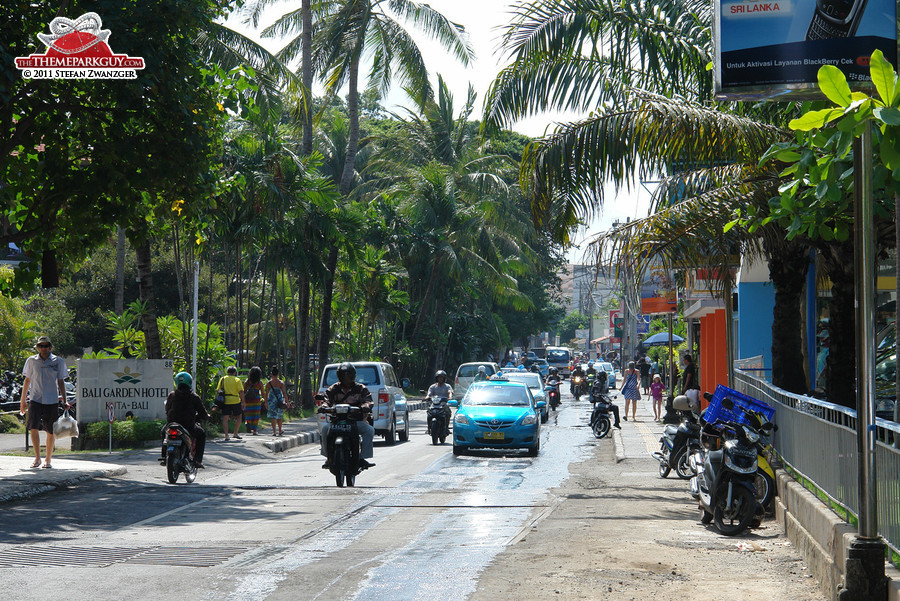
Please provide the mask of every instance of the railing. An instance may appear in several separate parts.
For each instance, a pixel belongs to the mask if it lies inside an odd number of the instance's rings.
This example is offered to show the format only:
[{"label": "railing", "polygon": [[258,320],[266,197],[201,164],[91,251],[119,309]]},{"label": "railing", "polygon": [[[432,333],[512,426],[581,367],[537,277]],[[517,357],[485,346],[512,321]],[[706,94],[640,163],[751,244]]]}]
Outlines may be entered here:
[{"label": "railing", "polygon": [[[858,450],[856,430],[856,411],[821,400],[786,392],[761,379],[741,370],[735,370],[734,389],[764,401],[776,408],[775,418],[778,428],[774,436],[774,447],[786,465],[811,483],[832,501],[854,516],[858,515]],[[895,439],[900,440],[900,424],[877,419],[876,465],[877,483],[877,517],[879,532],[896,556],[900,551],[900,450],[891,446]]]}]

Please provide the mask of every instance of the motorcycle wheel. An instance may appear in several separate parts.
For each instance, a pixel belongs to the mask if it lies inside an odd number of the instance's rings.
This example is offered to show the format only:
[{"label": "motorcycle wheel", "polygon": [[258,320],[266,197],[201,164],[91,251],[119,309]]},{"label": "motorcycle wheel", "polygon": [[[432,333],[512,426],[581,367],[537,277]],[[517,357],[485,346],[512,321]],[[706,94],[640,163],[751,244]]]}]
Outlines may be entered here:
[{"label": "motorcycle wheel", "polygon": [[675,466],[675,470],[679,478],[684,480],[688,480],[694,476],[694,473],[689,464],[689,453],[686,447],[675,459],[673,462]]},{"label": "motorcycle wheel", "polygon": [[599,417],[596,421],[592,426],[592,428],[595,438],[600,439],[604,438],[608,433],[610,429],[610,420],[606,417]]},{"label": "motorcycle wheel", "polygon": [[727,484],[724,484],[717,492],[715,505],[713,513],[713,521],[718,531],[725,536],[734,536],[744,531],[750,524],[754,517],[757,503],[755,498],[751,491],[745,487],[735,484],[733,488],[732,499],[732,511],[726,514],[727,490]]},{"label": "motorcycle wheel", "polygon": [[179,471],[176,458],[174,453],[168,453],[166,463],[167,478],[169,483],[174,484],[177,482]]},{"label": "motorcycle wheel", "polygon": [[756,499],[765,512],[769,512],[775,496],[776,490],[776,485],[773,479],[766,473],[762,471],[758,471],[755,478]]},{"label": "motorcycle wheel", "polygon": [[441,438],[437,432],[437,428],[433,427],[432,428],[432,445],[436,445],[440,444],[441,440],[440,441]]},{"label": "motorcycle wheel", "polygon": [[350,456],[349,449],[342,445],[341,447],[335,450],[335,460],[337,464],[335,467],[335,472],[336,485],[339,487],[344,487],[345,477],[349,476]]},{"label": "motorcycle wheel", "polygon": [[659,461],[659,474],[661,478],[667,478],[671,470],[667,462],[663,461]]},{"label": "motorcycle wheel", "polygon": [[190,469],[185,471],[185,479],[187,483],[193,483],[196,478],[198,470],[195,464],[192,461],[190,464]]}]

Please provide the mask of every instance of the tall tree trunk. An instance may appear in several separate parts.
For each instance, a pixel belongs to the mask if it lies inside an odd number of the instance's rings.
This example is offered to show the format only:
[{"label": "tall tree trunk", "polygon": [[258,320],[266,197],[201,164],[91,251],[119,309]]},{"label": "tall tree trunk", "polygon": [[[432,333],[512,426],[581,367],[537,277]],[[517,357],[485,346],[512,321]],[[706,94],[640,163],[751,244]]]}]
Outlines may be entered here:
[{"label": "tall tree trunk", "polygon": [[[895,217],[894,221],[895,231],[895,283],[896,287],[895,294],[895,337],[896,335],[896,329],[900,320],[897,320],[898,312],[898,307],[900,307],[900,195],[895,194]],[[894,422],[900,422],[900,370],[895,370],[895,389]],[[894,435],[894,448],[900,448],[900,437]]]},{"label": "tall tree trunk", "polygon": [[126,238],[124,229],[120,225],[117,229],[116,258],[116,274],[114,304],[114,310],[117,315],[122,315],[124,312],[124,294]]},{"label": "tall tree trunk", "polygon": [[157,321],[155,293],[152,274],[151,253],[150,241],[146,240],[137,245],[133,244],[136,254],[136,263],[140,284],[140,297],[145,309],[141,317],[142,326],[145,336],[147,359],[162,359],[162,353]]},{"label": "tall tree trunk", "polygon": [[309,349],[310,327],[310,286],[309,275],[306,270],[302,270],[298,279],[299,293],[299,338],[297,346],[297,351],[300,356],[299,378],[301,395],[301,406],[305,409],[311,409],[313,405],[312,391],[310,377]]},{"label": "tall tree trunk", "polygon": [[304,101],[302,147],[302,153],[305,157],[313,153],[313,121],[312,98],[313,71],[312,64],[312,17],[310,0],[302,0],[301,5],[302,30],[301,37],[301,78],[304,89]]},{"label": "tall tree trunk", "polygon": [[338,261],[338,249],[336,245],[333,245],[326,260],[326,270],[325,279],[323,285],[323,296],[319,332],[318,351],[318,358],[319,366],[323,366],[328,363],[331,332],[332,306],[332,302],[335,274]]},{"label": "tall tree trunk", "polygon": [[358,109],[359,99],[358,87],[359,57],[358,52],[354,51],[348,75],[348,110],[349,132],[347,151],[339,188],[340,194],[343,199],[347,199],[351,190],[355,169],[355,164],[358,151],[359,135],[359,113]]},{"label": "tall tree trunk", "polygon": [[[855,283],[853,245],[852,240],[841,243],[835,243],[824,250],[823,255],[826,272],[832,284],[832,297],[829,315],[830,350],[826,362],[826,397],[829,402],[848,407],[855,408],[856,404],[855,389]],[[875,277],[875,274],[867,274],[867,277]]]},{"label": "tall tree trunk", "polygon": [[772,376],[774,385],[790,392],[805,393],[809,389],[803,369],[797,368],[803,364],[801,333],[803,325],[800,308],[809,262],[809,247],[803,243],[789,241],[772,248],[767,248],[769,273],[775,289],[775,305],[773,310],[772,335]]},{"label": "tall tree trunk", "polygon": [[438,262],[436,258],[432,266],[432,270],[429,279],[414,327],[410,340],[411,344],[416,344],[420,334],[424,316],[430,303],[437,277],[438,271]]}]

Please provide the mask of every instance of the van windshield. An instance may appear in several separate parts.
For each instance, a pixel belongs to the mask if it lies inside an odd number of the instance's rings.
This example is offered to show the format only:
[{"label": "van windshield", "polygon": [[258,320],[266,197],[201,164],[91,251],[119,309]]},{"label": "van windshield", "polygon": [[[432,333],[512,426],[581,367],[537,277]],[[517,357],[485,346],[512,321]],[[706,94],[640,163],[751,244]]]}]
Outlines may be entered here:
[{"label": "van windshield", "polygon": [[[380,381],[378,369],[372,365],[366,366],[356,366],[356,382],[365,386],[380,385]],[[325,371],[323,382],[325,387],[333,385],[337,380],[337,367],[328,367]]]},{"label": "van windshield", "polygon": [[555,349],[557,350],[548,350],[546,358],[548,362],[569,362],[569,354],[568,350]]}]

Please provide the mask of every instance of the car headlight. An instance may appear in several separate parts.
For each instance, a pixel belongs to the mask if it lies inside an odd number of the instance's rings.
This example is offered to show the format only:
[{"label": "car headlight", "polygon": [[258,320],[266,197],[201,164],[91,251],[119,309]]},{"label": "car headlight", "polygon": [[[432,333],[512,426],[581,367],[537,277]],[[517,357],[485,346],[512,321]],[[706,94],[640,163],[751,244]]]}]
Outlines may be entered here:
[{"label": "car headlight", "polygon": [[466,425],[469,425],[470,423],[468,419],[465,415],[461,413],[457,413],[454,418],[454,423]]},{"label": "car headlight", "polygon": [[529,415],[525,417],[521,420],[521,425],[533,425],[537,423],[536,418],[537,417],[533,415]]}]

